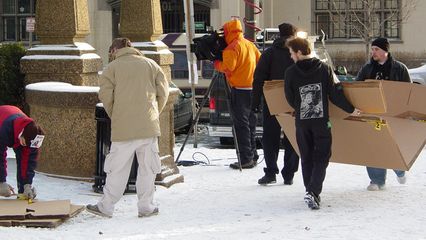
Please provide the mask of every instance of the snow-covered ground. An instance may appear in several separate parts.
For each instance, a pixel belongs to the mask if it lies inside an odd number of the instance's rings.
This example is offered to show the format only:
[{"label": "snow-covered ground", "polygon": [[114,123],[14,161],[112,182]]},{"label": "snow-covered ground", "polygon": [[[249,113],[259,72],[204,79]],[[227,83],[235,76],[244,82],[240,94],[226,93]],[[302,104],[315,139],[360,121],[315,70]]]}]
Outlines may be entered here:
[{"label": "snow-covered ground", "polygon": [[[283,185],[282,178],[278,176],[276,185],[260,186],[256,182],[263,174],[264,161],[256,168],[241,171],[231,170],[227,165],[236,160],[234,149],[218,149],[215,144],[201,144],[196,150],[190,144],[185,147],[181,159],[186,160],[191,159],[194,152],[201,152],[209,158],[213,166],[204,166],[180,167],[180,171],[185,177],[185,183],[175,185],[168,189],[158,185],[155,198],[161,213],[157,216],[141,219],[137,217],[136,196],[133,194],[125,195],[118,204],[113,218],[107,219],[83,212],[55,229],[40,229],[17,227],[0,227],[0,239],[22,240],[55,239],[184,239],[188,240],[195,239],[316,239],[426,239],[426,211],[424,205],[426,197],[426,150],[425,148],[408,174],[407,185],[399,185],[392,171],[388,171],[387,190],[378,192],[365,191],[369,182],[365,167],[331,163],[328,170],[322,195],[322,208],[316,212],[308,209],[303,200],[304,190],[300,169],[292,186]],[[91,183],[53,178],[37,173],[34,184],[38,189],[40,200],[70,199],[75,204],[95,203],[101,196],[91,191]],[[8,160],[9,182],[15,184],[15,160]],[[175,150],[176,156],[181,145],[177,145]],[[198,154],[196,159],[206,161]]]}]

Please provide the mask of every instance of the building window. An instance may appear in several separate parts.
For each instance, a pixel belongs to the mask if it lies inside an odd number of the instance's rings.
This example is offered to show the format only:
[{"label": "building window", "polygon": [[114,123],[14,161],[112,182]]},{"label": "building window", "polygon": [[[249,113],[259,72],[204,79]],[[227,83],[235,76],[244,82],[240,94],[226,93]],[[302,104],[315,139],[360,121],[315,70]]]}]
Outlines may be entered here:
[{"label": "building window", "polygon": [[[1,22],[0,41],[20,41],[25,42],[29,41],[29,32],[26,31],[26,19],[30,17],[35,17],[35,12],[36,0],[0,0],[0,14]],[[37,40],[35,33],[33,33],[33,40]]]},{"label": "building window", "polygon": [[[371,1],[363,0],[313,0],[313,12],[314,16],[313,29],[316,35],[322,35],[321,29],[326,34],[329,39],[361,39],[367,31],[372,32],[372,38],[381,37],[394,38],[398,39],[401,38],[400,24],[401,14],[401,0],[375,0]],[[368,3],[373,4],[368,7]]]},{"label": "building window", "polygon": [[[186,32],[184,27],[185,21],[184,8],[183,1],[179,0],[160,0],[162,13],[163,31],[165,33],[173,33]],[[210,25],[210,8],[201,4],[194,3],[194,11],[195,33],[206,33],[206,27]]]}]

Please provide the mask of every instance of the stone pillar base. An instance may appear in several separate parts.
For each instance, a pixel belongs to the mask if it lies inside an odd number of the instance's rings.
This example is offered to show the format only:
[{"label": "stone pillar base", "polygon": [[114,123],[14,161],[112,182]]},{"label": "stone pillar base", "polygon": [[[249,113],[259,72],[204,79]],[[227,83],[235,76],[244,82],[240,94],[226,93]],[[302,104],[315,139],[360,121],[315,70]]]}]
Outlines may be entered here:
[{"label": "stone pillar base", "polygon": [[30,116],[44,129],[46,136],[42,146],[38,164],[37,171],[53,175],[58,175],[64,177],[87,178],[93,177],[96,160],[96,122],[94,119],[95,106],[98,101],[98,87],[74,86],[70,84],[59,82],[46,82],[44,83],[35,83],[26,86],[26,100],[30,107]]},{"label": "stone pillar base", "polygon": [[161,160],[162,172],[156,176],[155,184],[158,185],[164,186],[168,188],[169,187],[176,183],[180,183],[184,182],[184,176],[180,174],[179,175],[179,170],[175,164],[173,156],[169,155],[168,155],[161,157]]}]

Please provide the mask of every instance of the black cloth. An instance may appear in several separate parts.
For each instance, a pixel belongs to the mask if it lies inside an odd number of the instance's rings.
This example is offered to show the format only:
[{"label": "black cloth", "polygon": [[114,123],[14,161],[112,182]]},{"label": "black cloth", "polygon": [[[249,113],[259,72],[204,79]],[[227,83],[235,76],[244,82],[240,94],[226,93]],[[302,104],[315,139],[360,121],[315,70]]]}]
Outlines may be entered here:
[{"label": "black cloth", "polygon": [[[265,174],[270,175],[274,175],[279,173],[279,169],[277,163],[279,152],[281,137],[281,127],[278,122],[276,118],[270,114],[267,104],[264,104],[262,113],[263,115],[263,130],[262,143],[263,147],[266,166],[264,169]],[[299,157],[288,139],[284,133],[283,143],[284,151],[284,166],[281,171],[284,181],[289,181],[293,179],[294,175],[298,170],[299,161]]]},{"label": "black cloth", "polygon": [[388,39],[384,38],[379,38],[375,39],[372,43],[371,46],[376,46],[387,52],[388,52],[390,48],[390,43],[389,45]]},{"label": "black cloth", "polygon": [[289,50],[284,45],[286,39],[279,38],[274,41],[273,46],[264,51],[261,56],[255,70],[254,77],[253,86],[252,109],[258,109],[260,106],[261,100],[263,96],[263,87],[265,81],[274,80],[280,80],[284,79],[285,72],[288,67],[294,65],[294,63],[290,56]]},{"label": "black cloth", "polygon": [[[408,72],[408,68],[402,63],[396,60],[392,57],[390,53],[388,53],[388,59],[385,64],[390,64],[390,70],[388,75],[385,71],[384,75],[387,75],[380,79],[387,80],[407,82],[413,83],[411,79]],[[376,61],[370,58],[370,61],[364,65],[358,73],[356,80],[359,81],[363,81],[367,79],[376,79],[377,75],[377,72],[379,72],[383,66],[379,66],[380,64]]]},{"label": "black cloth", "polygon": [[241,164],[249,163],[251,160],[255,160],[255,156],[257,156],[255,135],[256,133],[256,116],[250,107],[252,90],[248,90],[242,89],[231,88],[231,114],[235,131],[238,147]]},{"label": "black cloth", "polygon": [[331,156],[331,149],[332,139],[331,130],[326,124],[316,125],[302,125],[296,123],[296,136],[301,156],[302,174],[306,192],[312,192],[318,197],[322,191],[323,182],[325,178],[327,168],[329,163],[329,159]]},{"label": "black cloth", "polygon": [[[264,100],[261,106],[262,99],[264,99],[263,90],[264,82],[272,80],[283,80],[286,69],[294,64],[293,60],[291,59],[289,51],[284,45],[286,38],[279,38],[274,41],[272,46],[263,52],[257,65],[254,75],[252,102],[252,109],[257,110],[260,106],[262,107],[263,123],[263,131],[262,142],[264,153],[266,168],[264,168],[265,174],[274,175],[279,173],[277,162],[279,152],[281,137],[281,127],[275,117],[270,114],[268,107]],[[292,180],[295,172],[297,172],[299,163],[299,157],[285,135],[284,136],[283,143],[285,152],[284,153],[284,166],[281,172],[283,176],[284,180]]]},{"label": "black cloth", "polygon": [[289,23],[283,23],[278,26],[281,38],[282,37],[294,36],[296,33],[297,32],[297,28],[293,25]]},{"label": "black cloth", "polygon": [[329,120],[328,98],[337,106],[349,113],[353,112],[354,108],[344,96],[342,87],[330,66],[316,58],[311,58],[299,61],[294,65],[287,69],[285,76],[285,93],[287,101],[295,110],[296,122],[300,122],[302,124],[326,124]]}]

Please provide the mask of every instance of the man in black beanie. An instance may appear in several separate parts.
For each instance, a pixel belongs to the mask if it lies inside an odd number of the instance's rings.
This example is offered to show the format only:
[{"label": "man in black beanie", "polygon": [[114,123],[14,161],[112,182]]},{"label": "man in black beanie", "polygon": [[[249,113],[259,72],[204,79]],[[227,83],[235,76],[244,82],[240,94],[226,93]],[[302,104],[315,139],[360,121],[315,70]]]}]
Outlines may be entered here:
[{"label": "man in black beanie", "polygon": [[[407,82],[412,84],[412,81],[408,73],[407,67],[402,63],[393,59],[389,51],[390,49],[390,44],[386,38],[376,38],[371,45],[371,60],[362,67],[357,76],[356,81],[363,81],[367,79],[386,80]],[[386,175],[386,169],[367,167],[367,171],[370,179],[370,183],[366,190],[372,191],[376,191],[385,189]],[[406,180],[405,171],[394,170],[397,176],[397,179],[400,184],[405,184]]]},{"label": "man in black beanie", "polygon": [[[297,31],[296,27],[288,23],[283,23],[279,25],[280,37],[273,42],[273,46],[264,51],[260,58],[255,70],[254,77],[252,99],[252,110],[259,113],[259,107],[262,107],[263,123],[263,131],[262,142],[266,166],[264,169],[265,175],[258,180],[258,184],[263,185],[271,184],[276,182],[276,176],[279,172],[277,164],[277,160],[279,152],[281,131],[281,127],[275,117],[270,114],[268,107],[265,101],[261,104],[263,96],[263,86],[265,81],[284,79],[285,70],[294,64],[293,60],[291,59],[289,51],[285,44],[288,39],[293,39]],[[281,172],[285,184],[290,186],[293,182],[294,173],[298,170],[299,161],[299,157],[293,148],[286,136],[284,135],[283,143],[285,151],[284,160],[284,166]]]}]

